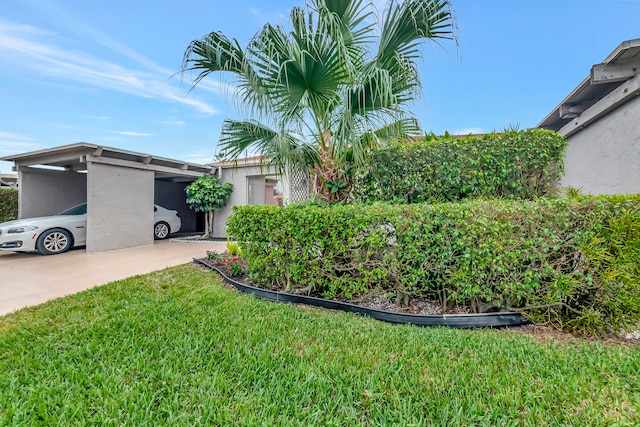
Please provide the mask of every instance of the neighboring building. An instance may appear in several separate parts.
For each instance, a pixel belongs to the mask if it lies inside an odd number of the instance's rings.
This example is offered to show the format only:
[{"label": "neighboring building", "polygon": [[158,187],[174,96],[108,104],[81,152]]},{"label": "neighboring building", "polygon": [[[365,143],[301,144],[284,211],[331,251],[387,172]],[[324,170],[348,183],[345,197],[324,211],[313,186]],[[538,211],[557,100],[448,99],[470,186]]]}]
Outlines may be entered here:
[{"label": "neighboring building", "polygon": [[257,156],[233,161],[223,161],[210,164],[215,170],[220,182],[233,184],[234,188],[230,198],[225,207],[215,212],[214,217],[214,237],[225,238],[226,221],[232,212],[232,205],[279,205],[288,204],[293,201],[307,198],[309,194],[307,181],[302,177],[296,177],[292,180],[288,180],[277,173],[274,168],[261,164],[261,158]]},{"label": "neighboring building", "polygon": [[0,187],[5,188],[17,188],[18,175],[16,174],[4,174],[0,173]]},{"label": "neighboring building", "polygon": [[555,130],[568,138],[568,145],[565,162],[565,175],[561,183],[562,187],[575,187],[588,194],[625,194],[640,193],[640,38],[621,43],[602,63],[592,66],[590,76],[577,86],[537,127]]}]

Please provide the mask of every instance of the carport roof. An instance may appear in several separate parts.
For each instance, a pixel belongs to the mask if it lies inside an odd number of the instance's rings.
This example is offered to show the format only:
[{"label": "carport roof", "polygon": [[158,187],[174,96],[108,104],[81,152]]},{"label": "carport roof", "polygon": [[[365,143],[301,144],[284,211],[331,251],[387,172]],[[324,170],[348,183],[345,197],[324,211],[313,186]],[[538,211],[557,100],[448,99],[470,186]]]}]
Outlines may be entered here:
[{"label": "carport roof", "polygon": [[87,163],[91,162],[143,169],[152,170],[162,175],[171,176],[198,176],[204,174],[210,174],[214,172],[214,168],[210,166],[176,160],[143,153],[139,153],[115,148],[82,142],[73,144],[20,154],[3,157],[0,160],[15,162],[14,170],[20,170],[20,168],[38,165],[63,168],[67,170],[81,171],[87,169]]}]

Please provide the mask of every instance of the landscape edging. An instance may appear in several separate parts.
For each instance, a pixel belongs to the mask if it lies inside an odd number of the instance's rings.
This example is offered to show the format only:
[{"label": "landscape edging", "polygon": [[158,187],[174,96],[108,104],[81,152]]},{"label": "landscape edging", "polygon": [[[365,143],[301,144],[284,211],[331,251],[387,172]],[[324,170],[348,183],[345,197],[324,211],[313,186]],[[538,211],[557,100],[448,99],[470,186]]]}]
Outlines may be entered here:
[{"label": "landscape edging", "polygon": [[217,267],[201,259],[193,259],[193,261],[201,264],[217,272],[225,282],[233,286],[240,291],[261,298],[277,302],[302,304],[364,315],[379,320],[396,324],[410,324],[423,327],[440,326],[459,328],[497,327],[518,326],[530,323],[521,313],[513,312],[484,313],[476,314],[426,315],[392,312],[360,306],[355,304],[319,298],[273,291],[259,288],[238,282],[229,277]]}]

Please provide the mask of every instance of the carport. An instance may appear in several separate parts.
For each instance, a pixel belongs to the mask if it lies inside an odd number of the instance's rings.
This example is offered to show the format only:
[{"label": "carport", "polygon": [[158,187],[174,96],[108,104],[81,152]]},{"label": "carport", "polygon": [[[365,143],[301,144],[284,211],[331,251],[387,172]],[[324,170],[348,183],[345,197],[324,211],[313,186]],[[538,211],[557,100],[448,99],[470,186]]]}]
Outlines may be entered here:
[{"label": "carport", "polygon": [[182,221],[182,231],[198,231],[198,219],[195,213],[186,206],[184,188],[200,176],[214,172],[213,167],[87,143],[78,143],[64,146],[5,157],[0,160],[12,161],[18,174],[19,204],[19,218],[53,215],[80,203],[87,202],[87,252],[92,253],[153,244],[153,228],[154,202],[168,209],[176,209]]}]

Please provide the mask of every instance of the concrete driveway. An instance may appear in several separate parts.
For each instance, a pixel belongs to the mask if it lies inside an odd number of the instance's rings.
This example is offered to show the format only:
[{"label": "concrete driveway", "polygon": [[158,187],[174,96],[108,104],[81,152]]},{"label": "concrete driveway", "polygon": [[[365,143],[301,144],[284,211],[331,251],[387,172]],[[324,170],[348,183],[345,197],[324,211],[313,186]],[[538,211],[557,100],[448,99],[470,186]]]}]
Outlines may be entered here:
[{"label": "concrete driveway", "polygon": [[139,274],[143,274],[168,267],[191,262],[193,258],[203,258],[207,251],[225,251],[226,245],[222,243],[183,242],[166,240],[156,241],[154,245],[95,254],[87,254],[83,248],[75,249],[63,254],[51,256],[0,251],[0,316],[24,307],[39,304],[51,299],[75,293],[92,287]]}]

